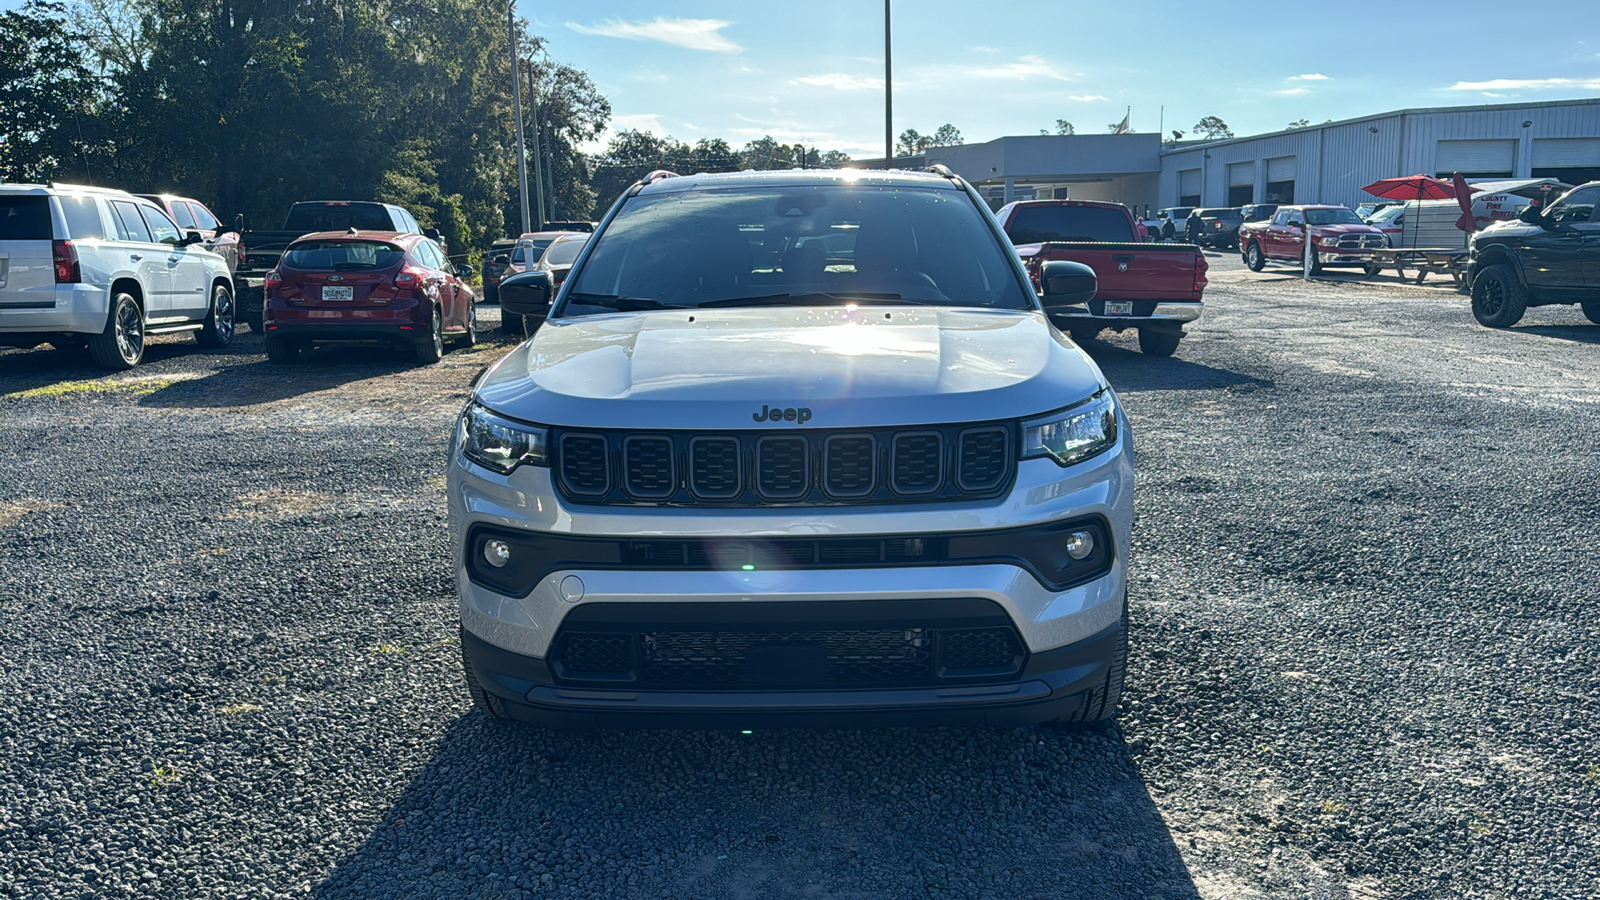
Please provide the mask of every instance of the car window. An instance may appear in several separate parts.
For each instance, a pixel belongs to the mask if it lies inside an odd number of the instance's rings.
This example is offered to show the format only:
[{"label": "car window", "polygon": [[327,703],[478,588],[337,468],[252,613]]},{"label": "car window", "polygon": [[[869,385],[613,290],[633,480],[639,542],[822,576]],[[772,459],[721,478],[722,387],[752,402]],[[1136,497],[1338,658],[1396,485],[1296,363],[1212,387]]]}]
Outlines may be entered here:
[{"label": "car window", "polygon": [[111,205],[119,232],[118,236],[120,240],[144,243],[154,243],[150,232],[140,214],[136,204],[128,201],[112,200]]},{"label": "car window", "polygon": [[1287,224],[1289,212],[1285,211],[1279,211],[1274,216],[1271,224],[1281,226]]},{"label": "car window", "polygon": [[206,207],[196,202],[190,202],[189,204],[197,225],[203,230],[213,230],[219,227],[219,222],[209,211]]},{"label": "car window", "polygon": [[48,198],[43,195],[0,195],[0,240],[50,240],[54,237]]},{"label": "car window", "polygon": [[280,265],[292,269],[306,271],[334,270],[340,271],[385,269],[399,265],[404,253],[400,248],[388,243],[375,241],[332,240],[315,240],[295,242],[285,252]]},{"label": "car window", "polygon": [[386,208],[379,204],[371,203],[335,203],[295,204],[285,221],[284,230],[302,232],[345,231],[352,227],[362,230],[375,231],[394,231],[395,227]]},{"label": "car window", "polygon": [[1552,206],[1548,215],[1553,224],[1557,226],[1593,222],[1593,208],[1600,199],[1600,186],[1580,188],[1569,193]]},{"label": "car window", "polygon": [[175,245],[182,239],[183,235],[181,231],[173,221],[163,211],[151,204],[139,204],[138,209],[143,215],[155,242],[171,245]]},{"label": "car window", "polygon": [[[595,244],[557,312],[569,315],[609,311],[626,302],[689,308],[707,303],[732,306],[758,301],[833,302],[820,294],[933,305],[1035,309],[1034,296],[1019,276],[1012,250],[997,240],[986,217],[964,192],[931,186],[812,183],[660,191],[628,197],[607,228],[593,239]],[[815,238],[832,237],[833,246],[817,245]]]},{"label": "car window", "polygon": [[1311,225],[1317,226],[1347,224],[1364,224],[1361,220],[1353,211],[1346,208],[1339,208],[1335,209],[1312,209],[1304,212]]},{"label": "car window", "polygon": [[1096,207],[1039,206],[1018,208],[1007,230],[1014,245],[1048,242],[1126,242],[1130,240],[1130,227],[1122,210]]},{"label": "car window", "polygon": [[570,265],[576,258],[586,243],[586,239],[572,239],[553,242],[546,251],[541,261],[543,265]]},{"label": "car window", "polygon": [[186,231],[198,228],[186,203],[174,200],[171,204],[171,215],[180,229]]},{"label": "car window", "polygon": [[75,240],[98,239],[105,237],[105,233],[96,199],[90,196],[64,196],[58,197],[67,225],[70,238]]}]

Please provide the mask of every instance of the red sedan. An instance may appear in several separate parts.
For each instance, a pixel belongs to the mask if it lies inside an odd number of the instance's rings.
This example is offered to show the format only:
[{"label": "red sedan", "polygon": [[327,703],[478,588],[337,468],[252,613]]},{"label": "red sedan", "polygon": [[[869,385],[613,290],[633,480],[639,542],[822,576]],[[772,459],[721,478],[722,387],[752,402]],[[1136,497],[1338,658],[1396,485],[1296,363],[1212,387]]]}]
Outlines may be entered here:
[{"label": "red sedan", "polygon": [[273,363],[288,364],[314,344],[341,342],[380,343],[411,351],[419,363],[430,364],[442,358],[447,342],[470,346],[477,344],[474,293],[461,279],[471,274],[469,267],[451,265],[437,243],[421,235],[351,229],[346,232],[324,232],[305,235],[287,247],[276,268],[266,274],[264,324],[267,355]]}]

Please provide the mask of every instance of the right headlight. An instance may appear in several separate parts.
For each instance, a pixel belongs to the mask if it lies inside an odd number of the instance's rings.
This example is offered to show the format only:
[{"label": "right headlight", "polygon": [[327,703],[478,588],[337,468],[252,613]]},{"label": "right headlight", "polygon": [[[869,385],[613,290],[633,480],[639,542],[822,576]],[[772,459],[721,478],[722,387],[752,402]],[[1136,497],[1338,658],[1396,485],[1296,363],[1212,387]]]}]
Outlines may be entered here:
[{"label": "right headlight", "polygon": [[1118,431],[1116,403],[1110,389],[1102,389],[1098,394],[1075,406],[1037,419],[1024,422],[1023,458],[1049,457],[1063,467],[1076,464],[1104,452],[1116,444]]},{"label": "right headlight", "polygon": [[501,417],[472,401],[463,412],[458,425],[457,446],[461,453],[472,461],[501,474],[509,474],[523,463],[548,467],[549,430]]}]

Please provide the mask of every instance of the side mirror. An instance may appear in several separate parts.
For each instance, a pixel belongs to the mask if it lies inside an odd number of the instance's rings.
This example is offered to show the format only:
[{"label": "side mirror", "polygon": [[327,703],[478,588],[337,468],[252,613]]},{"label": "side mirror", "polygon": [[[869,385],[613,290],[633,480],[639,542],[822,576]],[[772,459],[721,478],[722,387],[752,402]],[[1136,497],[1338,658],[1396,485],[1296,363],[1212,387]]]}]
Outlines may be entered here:
[{"label": "side mirror", "polygon": [[1542,208],[1530,205],[1522,208],[1517,215],[1518,220],[1527,224],[1539,225],[1543,228],[1546,224],[1542,214]]},{"label": "side mirror", "polygon": [[474,274],[474,270],[470,265],[462,264],[455,265],[455,273],[458,278],[469,278]]},{"label": "side mirror", "polygon": [[1042,303],[1047,313],[1059,311],[1065,307],[1082,306],[1094,298],[1097,288],[1097,277],[1089,266],[1075,262],[1058,260],[1046,262],[1042,265],[1041,278],[1043,290]]},{"label": "side mirror", "polygon": [[422,235],[425,237],[436,242],[441,240],[441,233],[434,228],[423,229]]},{"label": "side mirror", "polygon": [[503,280],[498,287],[500,305],[504,313],[521,316],[546,314],[551,300],[552,283],[549,271],[537,271],[518,274]]},{"label": "side mirror", "polygon": [[179,246],[188,246],[198,244],[202,244],[204,240],[203,236],[197,231],[188,231],[184,238],[179,244]]}]

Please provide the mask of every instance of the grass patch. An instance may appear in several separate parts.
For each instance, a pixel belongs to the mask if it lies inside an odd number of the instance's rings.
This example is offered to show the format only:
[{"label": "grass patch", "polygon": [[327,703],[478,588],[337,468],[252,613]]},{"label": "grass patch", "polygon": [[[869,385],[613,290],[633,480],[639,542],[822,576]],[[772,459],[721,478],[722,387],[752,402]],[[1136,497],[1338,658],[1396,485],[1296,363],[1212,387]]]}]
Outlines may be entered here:
[{"label": "grass patch", "polygon": [[59,382],[39,387],[8,393],[6,397],[18,399],[50,398],[82,394],[127,394],[135,396],[150,394],[172,385],[174,380],[157,377],[145,377],[117,380],[101,379]]},{"label": "grass patch", "polygon": [[239,716],[260,711],[264,708],[257,704],[245,702],[221,707],[221,712],[226,715],[231,716]]},{"label": "grass patch", "polygon": [[16,524],[27,514],[62,508],[64,504],[48,501],[29,499],[12,502],[0,502],[0,528],[6,528]]},{"label": "grass patch", "polygon": [[390,643],[381,643],[373,648],[372,652],[379,655],[396,655],[404,653],[407,648],[401,645]]},{"label": "grass patch", "polygon": [[173,766],[161,764],[155,764],[149,774],[149,783],[156,786],[166,786],[178,780],[180,776],[178,770]]}]

